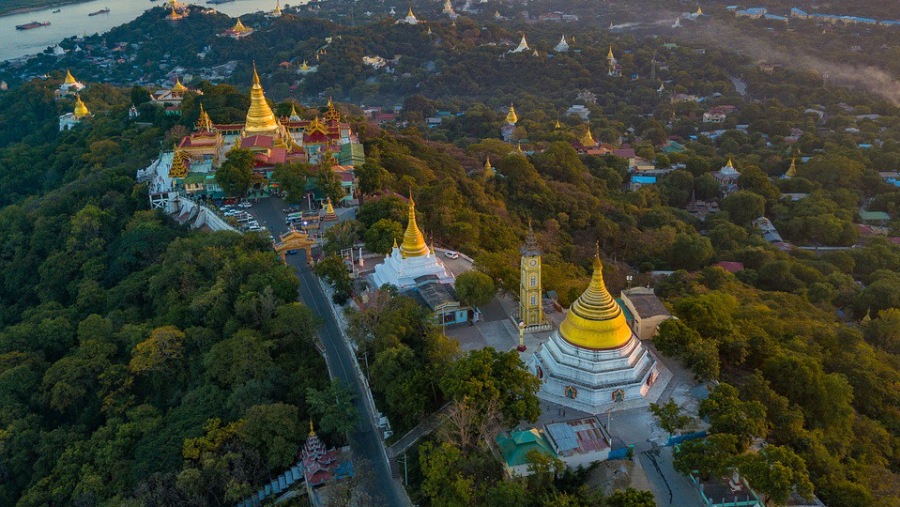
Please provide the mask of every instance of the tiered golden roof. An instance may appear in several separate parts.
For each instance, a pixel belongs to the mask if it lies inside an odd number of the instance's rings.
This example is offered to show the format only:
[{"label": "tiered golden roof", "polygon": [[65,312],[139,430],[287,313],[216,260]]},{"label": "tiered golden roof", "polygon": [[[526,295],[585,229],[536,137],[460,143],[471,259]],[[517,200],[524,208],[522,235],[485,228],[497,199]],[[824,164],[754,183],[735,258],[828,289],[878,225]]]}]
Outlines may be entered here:
[{"label": "tiered golden roof", "polygon": [[169,175],[172,178],[185,178],[189,170],[189,160],[187,154],[184,150],[179,150],[176,144],[174,148],[174,153],[172,165],[170,168]]},{"label": "tiered golden roof", "polygon": [[177,92],[183,93],[187,91],[189,89],[180,82],[180,78],[176,78],[176,82],[174,86],[172,87],[172,91]]},{"label": "tiered golden roof", "polygon": [[337,121],[339,122],[341,118],[340,113],[335,107],[331,97],[329,97],[327,107],[327,111],[323,114],[323,118],[327,121]]},{"label": "tiered golden roof", "polygon": [[602,266],[598,249],[594,262],[594,271],[589,286],[570,307],[564,320],[558,330],[563,339],[575,346],[590,349],[613,349],[623,346],[631,339],[632,333],[620,307],[607,290],[603,279]]},{"label": "tiered golden roof", "polygon": [[278,126],[275,116],[272,110],[266,100],[255,65],[254,64],[253,75],[253,83],[250,96],[251,100],[251,104],[246,117],[246,121],[244,129],[245,134],[249,135],[266,134],[271,135],[277,132]]},{"label": "tiered golden roof", "polygon": [[311,134],[318,131],[319,132],[327,135],[327,129],[321,121],[317,115],[305,128],[306,133]]},{"label": "tiered golden roof", "polygon": [[588,147],[596,146],[596,142],[592,136],[590,128],[588,127],[584,135],[581,137],[580,142],[583,146]]},{"label": "tiered golden roof", "polygon": [[76,94],[76,103],[74,109],[74,117],[79,120],[84,117],[90,115],[90,112],[85,104],[80,97],[81,96]]},{"label": "tiered golden roof", "polygon": [[195,125],[195,130],[201,132],[213,132],[216,130],[214,125],[208,113],[204,110],[202,102],[200,104],[200,114],[198,119]]},{"label": "tiered golden roof", "polygon": [[69,85],[71,85],[77,83],[77,81],[68,69],[67,68],[64,84]]},{"label": "tiered golden roof", "polygon": [[516,124],[518,120],[518,118],[513,105],[511,104],[510,104],[507,116],[506,117],[506,122],[509,124]]},{"label": "tiered golden roof", "polygon": [[424,239],[424,236],[417,226],[415,211],[415,204],[411,194],[410,196],[409,205],[408,225],[404,234],[403,242],[399,249],[403,258],[423,256],[428,254],[429,250]]}]

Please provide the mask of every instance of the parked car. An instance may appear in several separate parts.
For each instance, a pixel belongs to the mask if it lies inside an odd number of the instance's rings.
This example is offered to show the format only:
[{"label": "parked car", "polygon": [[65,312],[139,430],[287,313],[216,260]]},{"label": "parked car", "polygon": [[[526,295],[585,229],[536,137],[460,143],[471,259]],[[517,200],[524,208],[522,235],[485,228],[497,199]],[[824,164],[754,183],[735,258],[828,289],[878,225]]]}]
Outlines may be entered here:
[{"label": "parked car", "polygon": [[457,259],[459,256],[459,252],[450,250],[445,252],[445,257],[449,258],[450,259]]}]

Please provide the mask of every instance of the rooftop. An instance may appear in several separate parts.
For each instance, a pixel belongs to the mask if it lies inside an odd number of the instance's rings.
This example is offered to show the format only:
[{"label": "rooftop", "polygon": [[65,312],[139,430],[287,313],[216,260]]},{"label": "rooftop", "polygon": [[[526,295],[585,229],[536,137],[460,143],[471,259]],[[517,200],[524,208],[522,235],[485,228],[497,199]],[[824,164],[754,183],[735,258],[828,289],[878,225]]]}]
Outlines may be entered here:
[{"label": "rooftop", "polygon": [[609,449],[609,439],[599,420],[595,416],[587,418],[545,425],[546,433],[557,452],[563,456],[567,456],[597,452]]},{"label": "rooftop", "polygon": [[659,298],[655,295],[652,289],[641,287],[637,287],[623,291],[622,295],[630,301],[639,317],[643,319],[659,315],[670,316],[670,314]]}]

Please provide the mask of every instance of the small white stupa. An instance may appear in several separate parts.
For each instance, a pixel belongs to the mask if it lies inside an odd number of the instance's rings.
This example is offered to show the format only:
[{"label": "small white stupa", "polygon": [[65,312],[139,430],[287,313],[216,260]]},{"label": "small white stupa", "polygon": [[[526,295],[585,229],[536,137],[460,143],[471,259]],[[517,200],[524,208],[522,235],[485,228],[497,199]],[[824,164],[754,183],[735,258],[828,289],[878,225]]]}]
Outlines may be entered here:
[{"label": "small white stupa", "polygon": [[567,43],[565,35],[563,34],[560,41],[553,49],[557,52],[567,52],[569,49],[569,44]]}]

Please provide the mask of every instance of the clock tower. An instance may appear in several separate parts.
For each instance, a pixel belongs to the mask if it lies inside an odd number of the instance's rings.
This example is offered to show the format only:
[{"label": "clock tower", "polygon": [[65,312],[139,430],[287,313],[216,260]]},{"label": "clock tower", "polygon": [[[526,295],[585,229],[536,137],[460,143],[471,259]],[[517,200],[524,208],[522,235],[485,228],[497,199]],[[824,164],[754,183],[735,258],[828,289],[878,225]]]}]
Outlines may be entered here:
[{"label": "clock tower", "polygon": [[542,302],[541,267],[541,251],[536,241],[533,229],[529,222],[529,229],[525,244],[521,247],[519,319],[524,324],[524,328],[531,328],[545,324]]}]

